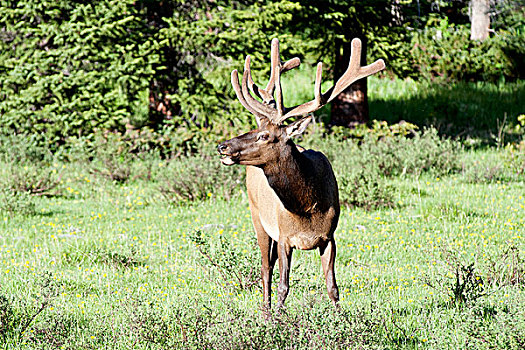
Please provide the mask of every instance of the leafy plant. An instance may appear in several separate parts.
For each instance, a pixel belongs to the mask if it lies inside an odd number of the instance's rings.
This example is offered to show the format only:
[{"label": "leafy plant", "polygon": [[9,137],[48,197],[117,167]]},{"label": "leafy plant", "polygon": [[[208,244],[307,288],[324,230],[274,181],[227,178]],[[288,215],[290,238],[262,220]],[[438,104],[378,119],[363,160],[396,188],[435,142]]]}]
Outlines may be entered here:
[{"label": "leafy plant", "polygon": [[181,157],[168,161],[167,165],[158,170],[157,180],[159,183],[159,190],[164,197],[169,203],[176,204],[207,199],[214,197],[229,199],[244,185],[244,169],[238,166],[226,167],[221,164],[218,159],[214,159],[209,156],[203,155],[198,156]]},{"label": "leafy plant", "polygon": [[37,282],[39,290],[32,303],[25,300],[13,300],[0,293],[0,339],[6,344],[9,342],[19,345],[25,332],[33,325],[36,318],[47,309],[51,306],[53,299],[57,296],[58,292],[57,285],[48,273],[44,273],[38,277]]},{"label": "leafy plant", "polygon": [[355,166],[336,169],[341,204],[352,207],[362,207],[368,210],[384,207],[392,207],[394,203],[395,190],[393,186],[389,185],[384,176],[382,176],[377,168],[368,164],[360,166]]},{"label": "leafy plant", "polygon": [[442,260],[440,263],[444,267],[446,272],[440,272],[439,280],[436,282],[427,279],[426,284],[448,296],[451,305],[460,308],[466,305],[472,304],[488,293],[484,280],[473,262],[464,262],[458,255],[458,253],[449,249],[442,249]]},{"label": "leafy plant", "polygon": [[4,166],[0,183],[0,210],[7,212],[11,216],[16,214],[25,215],[34,215],[36,212],[35,207],[35,203],[32,197],[37,196],[57,196],[62,194],[61,181],[61,175],[55,167],[47,166],[42,163],[16,163],[16,162]]},{"label": "leafy plant", "polygon": [[260,266],[256,263],[260,260],[258,256],[258,249],[253,239],[251,246],[243,247],[239,247],[231,244],[221,233],[215,237],[207,236],[202,230],[196,230],[189,237],[201,256],[201,262],[204,266],[213,268],[218,272],[222,279],[223,285],[240,290],[250,289],[259,284],[260,276]]},{"label": "leafy plant", "polygon": [[456,81],[473,81],[482,80],[495,82],[504,79],[513,80],[523,78],[523,74],[519,68],[523,63],[525,36],[517,29],[511,28],[499,31],[497,35],[491,37],[480,43],[469,39],[470,31],[468,26],[460,26],[441,28],[426,28],[421,31],[415,31],[412,40],[411,58],[419,73],[428,79],[441,78]]},{"label": "leafy plant", "polygon": [[22,193],[14,191],[11,189],[3,187],[4,188],[0,188],[0,211],[4,211],[11,216],[18,215],[27,215],[31,216],[36,214],[36,206],[34,202],[32,197],[26,192],[22,192]]}]

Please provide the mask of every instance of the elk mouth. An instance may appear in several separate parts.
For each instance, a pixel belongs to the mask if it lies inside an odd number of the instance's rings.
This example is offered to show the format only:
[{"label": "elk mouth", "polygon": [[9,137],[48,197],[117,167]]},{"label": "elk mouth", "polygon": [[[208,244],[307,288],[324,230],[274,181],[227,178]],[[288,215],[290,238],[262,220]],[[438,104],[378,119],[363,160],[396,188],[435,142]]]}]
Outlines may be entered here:
[{"label": "elk mouth", "polygon": [[240,152],[234,153],[235,154],[223,153],[221,151],[220,156],[221,156],[220,160],[222,163],[223,164],[228,166],[233,165],[238,163]]}]

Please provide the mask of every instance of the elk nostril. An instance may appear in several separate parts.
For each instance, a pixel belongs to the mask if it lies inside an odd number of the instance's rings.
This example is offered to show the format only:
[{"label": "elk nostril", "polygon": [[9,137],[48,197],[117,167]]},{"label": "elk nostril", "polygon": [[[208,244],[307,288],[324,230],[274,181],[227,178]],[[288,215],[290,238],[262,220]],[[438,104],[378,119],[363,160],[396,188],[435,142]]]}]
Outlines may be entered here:
[{"label": "elk nostril", "polygon": [[227,145],[226,147],[226,145],[222,143],[218,145],[217,149],[219,153],[221,153],[225,152],[228,147]]}]

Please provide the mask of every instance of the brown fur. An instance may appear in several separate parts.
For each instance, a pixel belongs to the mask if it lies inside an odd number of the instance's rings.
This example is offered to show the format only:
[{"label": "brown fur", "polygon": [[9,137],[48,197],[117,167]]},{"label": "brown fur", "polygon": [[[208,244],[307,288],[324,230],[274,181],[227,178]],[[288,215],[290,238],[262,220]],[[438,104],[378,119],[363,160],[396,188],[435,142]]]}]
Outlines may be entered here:
[{"label": "brown fur", "polygon": [[[271,276],[275,262],[279,258],[280,281],[278,289],[278,308],[282,307],[288,294],[290,265],[293,249],[309,250],[319,248],[329,296],[335,305],[338,301],[338,291],[334,272],[335,249],[334,232],[336,228],[340,211],[337,184],[330,163],[322,153],[297,147],[288,137],[295,127],[304,129],[310,120],[305,118],[289,126],[278,126],[265,122],[258,129],[225,142],[218,146],[227,164],[247,164],[246,181],[253,224],[262,256],[263,299],[266,307],[270,308]],[[260,134],[267,136],[268,140],[260,141]]]}]

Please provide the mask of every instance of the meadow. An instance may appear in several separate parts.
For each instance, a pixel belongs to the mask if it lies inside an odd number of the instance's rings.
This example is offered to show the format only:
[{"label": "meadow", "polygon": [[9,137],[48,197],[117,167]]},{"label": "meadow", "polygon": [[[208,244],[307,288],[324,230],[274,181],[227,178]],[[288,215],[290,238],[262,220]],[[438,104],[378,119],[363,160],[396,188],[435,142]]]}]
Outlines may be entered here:
[{"label": "meadow", "polygon": [[[333,310],[326,293],[318,251],[295,251],[292,262],[291,287],[285,310],[265,322],[261,312],[260,259],[251,222],[241,169],[221,168],[212,148],[199,157],[169,160],[151,154],[127,162],[124,153],[115,158],[83,158],[82,151],[72,155],[51,155],[19,145],[16,155],[11,144],[4,141],[0,174],[3,185],[0,195],[0,349],[375,349],[521,349],[525,347],[525,148],[519,122],[510,119],[524,105],[512,101],[523,95],[523,83],[503,87],[500,95],[478,102],[496,110],[484,117],[483,127],[471,130],[458,142],[435,136],[407,138],[403,135],[381,135],[369,144],[308,134],[302,142],[326,153],[333,161],[342,191],[350,193],[361,185],[361,198],[350,197],[343,207],[336,235],[337,248],[336,271],[340,292],[340,311]],[[392,81],[391,90],[378,92],[380,79],[371,79],[371,115],[390,113],[397,122],[403,113],[416,115],[417,96],[435,96],[428,87],[413,89],[413,82]],[[379,164],[385,148],[376,148],[386,139],[401,158],[391,158],[369,178],[360,173],[352,177],[352,166],[361,152],[378,157],[367,161]],[[473,118],[481,112],[470,105],[466,86],[427,100],[423,109],[448,99],[465,108],[457,111],[472,128]],[[418,139],[439,150],[433,156],[417,152]],[[429,125],[428,113],[404,120]],[[385,100],[375,96],[387,96],[392,102],[388,110]],[[273,288],[275,294],[279,274],[275,270]],[[475,87],[488,93],[497,87]],[[455,128],[439,129],[442,135]],[[510,118],[503,124],[504,113]],[[442,160],[450,156],[451,164]]]}]

